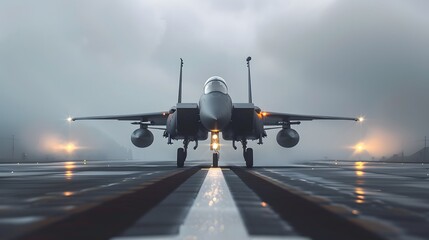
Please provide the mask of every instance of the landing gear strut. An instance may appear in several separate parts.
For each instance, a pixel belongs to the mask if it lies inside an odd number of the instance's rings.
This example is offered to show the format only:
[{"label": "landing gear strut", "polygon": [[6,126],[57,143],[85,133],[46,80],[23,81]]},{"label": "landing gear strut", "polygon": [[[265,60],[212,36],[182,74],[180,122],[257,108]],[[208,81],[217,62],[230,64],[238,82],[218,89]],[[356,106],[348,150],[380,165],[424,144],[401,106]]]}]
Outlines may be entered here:
[{"label": "landing gear strut", "polygon": [[241,142],[243,147],[243,155],[246,163],[246,167],[248,168],[252,168],[253,166],[253,149],[251,148],[247,148],[247,142],[246,140],[242,140]]},{"label": "landing gear strut", "polygon": [[219,155],[219,153],[218,152],[214,152],[213,155],[213,167],[218,167]]}]

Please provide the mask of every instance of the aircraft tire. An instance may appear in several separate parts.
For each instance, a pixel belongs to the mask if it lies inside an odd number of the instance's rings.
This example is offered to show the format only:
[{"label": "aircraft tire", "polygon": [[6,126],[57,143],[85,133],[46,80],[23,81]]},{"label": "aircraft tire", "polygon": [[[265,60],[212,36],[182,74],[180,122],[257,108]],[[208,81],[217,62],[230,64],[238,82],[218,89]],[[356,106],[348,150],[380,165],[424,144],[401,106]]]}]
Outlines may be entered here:
[{"label": "aircraft tire", "polygon": [[185,148],[178,148],[177,151],[177,166],[178,168],[182,168],[184,165],[184,163],[186,156],[184,149]]},{"label": "aircraft tire", "polygon": [[213,167],[218,167],[219,155],[218,153],[213,153]]},{"label": "aircraft tire", "polygon": [[252,148],[248,148],[245,153],[245,157],[246,165],[247,168],[252,168],[253,166],[253,150]]}]

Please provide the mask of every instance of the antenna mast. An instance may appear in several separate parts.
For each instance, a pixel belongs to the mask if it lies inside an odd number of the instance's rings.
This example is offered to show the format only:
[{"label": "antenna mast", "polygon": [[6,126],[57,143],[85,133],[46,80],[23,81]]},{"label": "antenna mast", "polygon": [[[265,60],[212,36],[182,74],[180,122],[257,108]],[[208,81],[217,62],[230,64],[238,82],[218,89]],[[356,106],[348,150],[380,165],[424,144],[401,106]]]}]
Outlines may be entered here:
[{"label": "antenna mast", "polygon": [[250,67],[250,63],[251,57],[249,57],[251,56],[247,57],[246,62],[247,60],[248,76],[248,97],[249,103],[252,103],[252,98],[251,83]]},{"label": "antenna mast", "polygon": [[184,59],[180,58],[181,62],[180,70],[179,85],[178,101],[178,103],[181,103],[182,101],[182,72],[183,64],[183,60]]}]

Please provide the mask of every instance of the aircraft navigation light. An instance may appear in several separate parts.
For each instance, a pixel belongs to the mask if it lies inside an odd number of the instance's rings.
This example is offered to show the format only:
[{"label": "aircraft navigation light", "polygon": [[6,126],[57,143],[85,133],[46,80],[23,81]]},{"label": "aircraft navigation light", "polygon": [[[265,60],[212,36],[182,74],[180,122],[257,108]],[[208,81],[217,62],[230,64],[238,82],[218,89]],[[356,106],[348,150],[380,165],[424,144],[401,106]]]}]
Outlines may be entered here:
[{"label": "aircraft navigation light", "polygon": [[365,119],[363,116],[361,116],[358,118],[358,122],[362,122],[366,120]]},{"label": "aircraft navigation light", "polygon": [[72,118],[70,117],[68,117],[67,120],[68,122],[72,122]]}]

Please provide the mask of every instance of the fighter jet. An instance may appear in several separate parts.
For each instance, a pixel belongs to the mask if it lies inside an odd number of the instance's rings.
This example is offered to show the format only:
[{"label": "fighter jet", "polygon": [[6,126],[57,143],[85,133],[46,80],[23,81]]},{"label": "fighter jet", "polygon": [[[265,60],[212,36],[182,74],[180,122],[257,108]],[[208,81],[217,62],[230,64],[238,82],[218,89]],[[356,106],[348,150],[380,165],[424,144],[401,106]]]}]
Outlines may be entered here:
[{"label": "fighter jet", "polygon": [[251,56],[247,60],[248,76],[248,103],[233,103],[229,94],[227,85],[225,80],[218,76],[211,77],[205,82],[202,95],[197,103],[182,103],[182,78],[183,62],[181,58],[180,69],[178,99],[177,104],[167,111],[151,113],[124,115],[100,116],[68,118],[69,121],[84,120],[110,120],[131,121],[140,127],[131,134],[131,141],[136,147],[143,148],[149,147],[153,143],[154,137],[150,129],[164,130],[163,136],[167,139],[167,144],[172,144],[172,140],[183,140],[183,147],[177,149],[177,167],[183,167],[188,153],[188,146],[190,142],[195,142],[194,151],[198,146],[198,142],[207,139],[210,132],[210,148],[213,152],[212,166],[217,167],[219,162],[220,140],[220,133],[222,133],[222,138],[227,141],[232,141],[232,146],[236,150],[236,142],[241,142],[245,163],[248,168],[253,168],[253,149],[246,146],[249,140],[257,140],[259,144],[263,144],[263,138],[267,137],[266,130],[280,129],[276,138],[279,145],[285,148],[295,147],[300,139],[298,132],[290,127],[299,124],[303,121],[320,120],[344,120],[361,121],[363,118],[336,117],[328,116],[303,115],[265,111],[253,104],[252,97],[250,67]]}]

